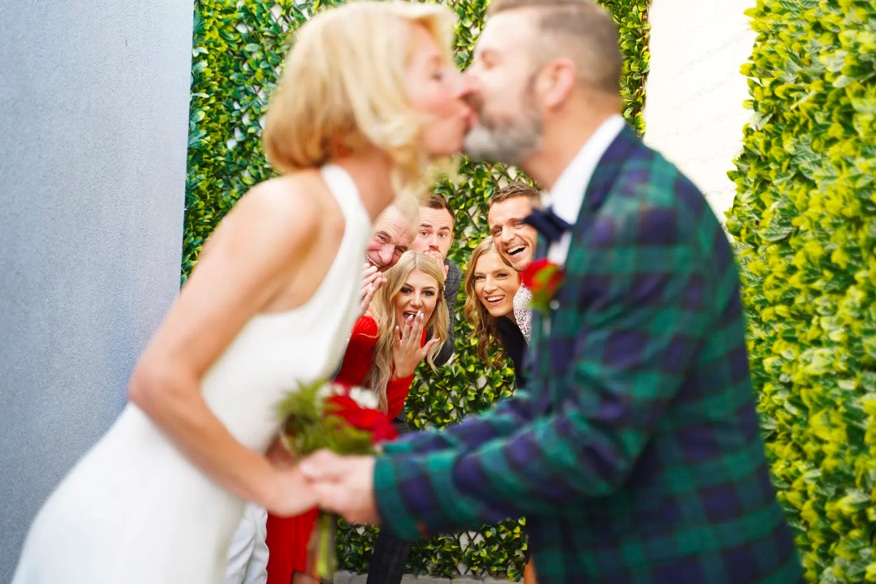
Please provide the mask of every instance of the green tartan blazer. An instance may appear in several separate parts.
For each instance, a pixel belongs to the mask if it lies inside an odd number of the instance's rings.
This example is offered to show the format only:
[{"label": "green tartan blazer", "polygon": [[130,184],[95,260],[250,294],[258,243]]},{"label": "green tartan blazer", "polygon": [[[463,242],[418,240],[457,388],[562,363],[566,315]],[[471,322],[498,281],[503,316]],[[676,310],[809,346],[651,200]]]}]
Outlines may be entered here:
[{"label": "green tartan blazer", "polygon": [[624,128],[602,157],[589,184],[572,236],[563,282],[547,315],[534,315],[527,385],[489,411],[444,429],[413,434],[387,448],[374,469],[376,502],[383,526],[406,538],[477,527],[481,524],[525,515],[531,553],[540,584],[791,584],[803,582],[801,564],[771,481],[762,443],[749,371],[738,272],[728,239],[701,193],[678,169]]}]

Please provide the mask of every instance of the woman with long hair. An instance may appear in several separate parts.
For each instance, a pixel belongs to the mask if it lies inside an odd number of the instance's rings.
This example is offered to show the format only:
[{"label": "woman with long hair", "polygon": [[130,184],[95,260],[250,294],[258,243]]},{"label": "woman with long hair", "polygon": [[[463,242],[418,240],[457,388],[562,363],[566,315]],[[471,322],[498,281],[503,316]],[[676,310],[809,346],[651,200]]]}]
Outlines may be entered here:
[{"label": "woman with long hair", "polygon": [[227,548],[248,500],[278,515],[292,515],[314,506],[318,496],[297,467],[265,455],[281,428],[275,407],[293,382],[310,383],[330,375],[343,355],[344,343],[359,311],[362,260],[374,218],[393,201],[395,194],[420,190],[431,161],[459,151],[472,112],[463,99],[466,89],[451,54],[454,11],[441,5],[358,1],[318,15],[300,28],[266,116],[263,140],[268,159],[281,175],[254,186],[228,214],[212,236],[195,269],[135,367],[128,386],[129,403],[103,438],[84,456],[46,502],[31,527],[13,580],[14,584],[156,584],[218,584],[224,580]]},{"label": "woman with long hair", "polygon": [[[444,269],[435,259],[423,253],[407,251],[394,266],[384,273],[386,281],[376,292],[368,310],[355,324],[336,381],[345,385],[368,388],[377,394],[381,410],[394,420],[401,413],[418,365],[425,360],[434,370],[434,360],[448,334],[448,313],[444,304]],[[268,583],[312,582],[307,576],[307,546],[317,515],[316,508],[301,515],[285,518],[269,513],[267,524],[268,566]],[[430,341],[425,341],[427,328],[433,332]]]},{"label": "woman with long hair", "polygon": [[[444,305],[444,269],[432,257],[420,252],[408,251],[403,254],[398,263],[385,273],[386,283],[377,291],[368,311],[356,323],[337,378],[341,382],[365,386],[377,393],[381,409],[393,420],[401,412],[411,384],[416,366],[424,359],[434,371],[434,359],[448,333],[448,313]],[[424,344],[427,328],[432,330],[432,338]],[[364,377],[356,381],[366,364],[368,368]]]},{"label": "woman with long hair", "polygon": [[[521,383],[523,372],[523,357],[526,347],[526,340],[516,323],[513,304],[514,296],[521,283],[519,275],[496,248],[492,236],[483,241],[473,250],[464,279],[464,289],[466,296],[464,307],[465,316],[472,326],[472,337],[476,342],[476,353],[481,360],[496,365],[503,354],[508,356],[512,361],[517,383]],[[498,354],[490,355],[490,348],[497,344],[501,350]]]}]

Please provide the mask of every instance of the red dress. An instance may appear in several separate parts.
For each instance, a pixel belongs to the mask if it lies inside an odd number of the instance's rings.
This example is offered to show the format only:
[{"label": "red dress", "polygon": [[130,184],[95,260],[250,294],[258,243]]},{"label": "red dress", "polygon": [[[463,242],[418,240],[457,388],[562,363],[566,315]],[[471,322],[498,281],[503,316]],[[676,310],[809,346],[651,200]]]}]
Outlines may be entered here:
[{"label": "red dress", "polygon": [[[315,508],[298,516],[290,517],[278,517],[268,513],[266,542],[269,550],[267,569],[268,577],[268,584],[290,584],[294,571],[306,572],[307,547],[317,516],[317,509]],[[339,371],[335,380],[346,385],[362,386],[372,363],[378,330],[376,321],[368,314],[359,318],[355,324]],[[387,387],[388,416],[393,419],[401,413],[413,379],[412,375],[408,377],[390,380]],[[424,333],[421,346],[426,339]]]}]

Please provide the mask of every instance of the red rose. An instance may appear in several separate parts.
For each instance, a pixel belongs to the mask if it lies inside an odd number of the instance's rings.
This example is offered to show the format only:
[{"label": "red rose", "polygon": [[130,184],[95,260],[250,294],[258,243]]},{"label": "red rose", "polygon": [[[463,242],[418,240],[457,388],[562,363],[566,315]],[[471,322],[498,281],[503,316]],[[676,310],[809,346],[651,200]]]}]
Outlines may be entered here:
[{"label": "red rose", "polygon": [[551,301],[564,280],[564,271],[560,266],[543,258],[532,262],[528,268],[521,274],[521,282],[532,293],[532,308],[547,314]]},{"label": "red rose", "polygon": [[524,271],[521,275],[521,281],[530,291],[534,286],[534,281],[536,274],[551,263],[545,258],[534,260]]},{"label": "red rose", "polygon": [[544,289],[552,294],[557,290],[564,279],[564,273],[561,269],[552,270],[552,271],[546,275],[546,279],[544,283]]},{"label": "red rose", "polygon": [[361,407],[355,400],[348,395],[343,394],[333,396],[327,400],[330,413],[343,419],[352,427],[369,432],[372,436],[372,443],[395,439],[397,435],[395,428],[384,413],[374,409]]}]

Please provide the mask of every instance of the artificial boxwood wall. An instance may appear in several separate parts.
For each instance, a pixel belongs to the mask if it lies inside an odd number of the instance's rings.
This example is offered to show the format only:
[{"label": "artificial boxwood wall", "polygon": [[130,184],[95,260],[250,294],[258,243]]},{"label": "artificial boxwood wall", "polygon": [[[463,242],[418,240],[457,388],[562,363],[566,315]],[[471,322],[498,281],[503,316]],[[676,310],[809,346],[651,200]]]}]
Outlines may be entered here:
[{"label": "artificial boxwood wall", "polygon": [[[274,174],[265,160],[260,143],[260,121],[286,51],[284,44],[289,31],[323,8],[340,2],[304,2],[287,0],[265,3],[255,0],[197,0],[195,7],[191,105],[182,278],[183,282],[194,265],[202,245],[221,218],[250,186]],[[510,367],[491,368],[478,360],[460,309],[456,315],[456,358],[437,373],[419,372],[406,407],[413,425],[420,427],[427,424],[443,426],[471,412],[482,410],[513,389]],[[522,522],[510,521],[498,526],[485,526],[477,532],[442,536],[417,543],[408,567],[410,572],[444,576],[465,574],[521,577],[523,553]],[[456,215],[456,243],[450,257],[465,269],[471,250],[487,233],[485,204],[501,182],[519,172],[499,165],[473,164],[463,158],[456,183],[445,182],[436,188],[450,199]],[[621,91],[625,101],[625,118],[643,133],[644,82],[649,68],[647,0],[602,0],[620,26],[622,47],[626,57]],[[482,26],[486,3],[481,0],[447,0],[458,14],[457,60],[461,68],[469,63],[477,32]],[[338,540],[343,567],[359,574],[367,571],[374,535],[373,529],[343,527]]]},{"label": "artificial boxwood wall", "polygon": [[744,149],[731,176],[737,184],[737,197],[726,218],[742,267],[752,367],[770,457],[781,500],[791,520],[810,582],[856,584],[876,581],[876,417],[876,140],[876,5],[870,0],[760,0],[748,13],[757,36],[752,58],[741,70],[748,77],[754,117],[744,130]]}]

